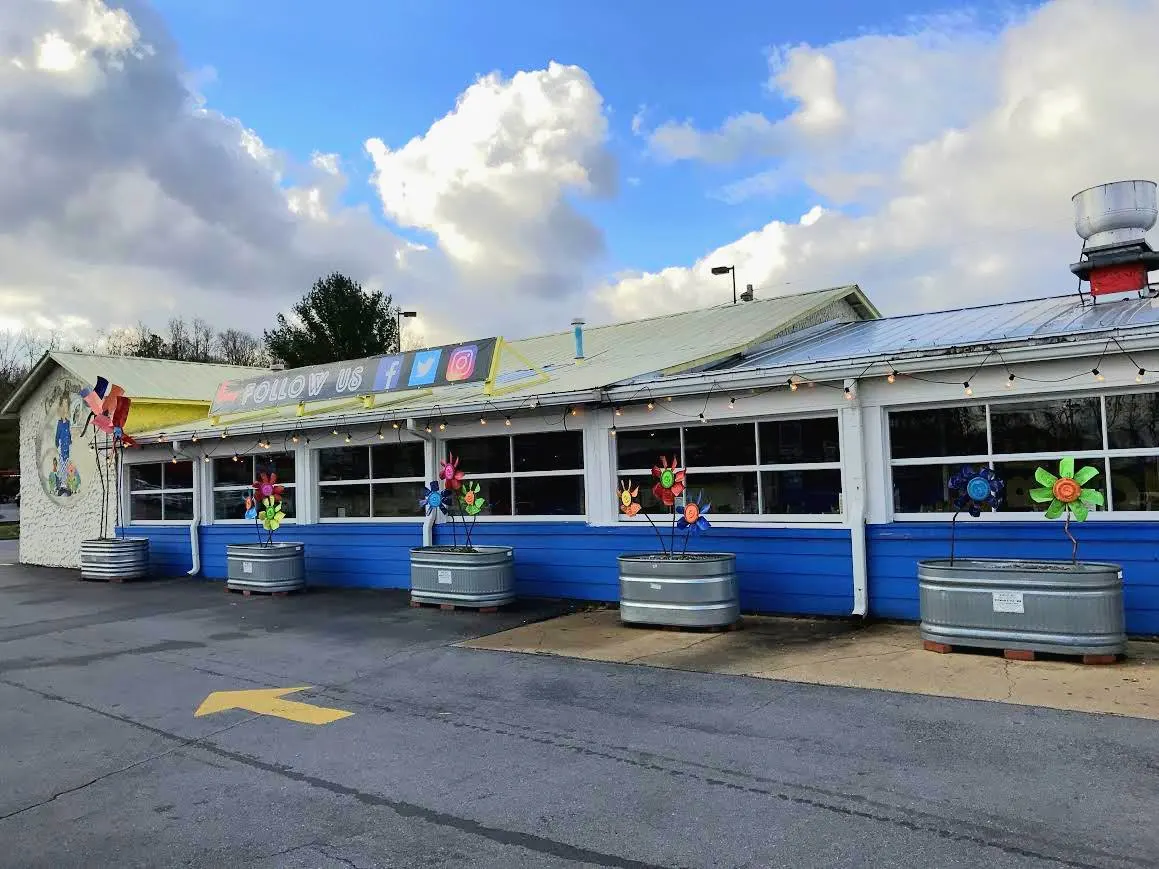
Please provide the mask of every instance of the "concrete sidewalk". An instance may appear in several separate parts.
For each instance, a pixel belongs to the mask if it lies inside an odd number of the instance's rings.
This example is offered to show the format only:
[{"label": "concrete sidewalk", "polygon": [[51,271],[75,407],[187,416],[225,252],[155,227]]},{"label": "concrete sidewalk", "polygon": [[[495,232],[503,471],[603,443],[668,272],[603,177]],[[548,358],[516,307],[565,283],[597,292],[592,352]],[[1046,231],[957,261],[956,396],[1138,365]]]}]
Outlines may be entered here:
[{"label": "concrete sidewalk", "polygon": [[978,700],[1159,720],[1159,643],[1131,642],[1127,660],[1111,666],[1088,666],[1063,660],[1008,661],[999,654],[972,653],[936,654],[923,650],[916,625],[875,624],[862,627],[851,622],[746,616],[743,630],[726,633],[681,632],[622,626],[617,609],[572,614],[462,643],[464,647],[643,665],[663,668]]}]

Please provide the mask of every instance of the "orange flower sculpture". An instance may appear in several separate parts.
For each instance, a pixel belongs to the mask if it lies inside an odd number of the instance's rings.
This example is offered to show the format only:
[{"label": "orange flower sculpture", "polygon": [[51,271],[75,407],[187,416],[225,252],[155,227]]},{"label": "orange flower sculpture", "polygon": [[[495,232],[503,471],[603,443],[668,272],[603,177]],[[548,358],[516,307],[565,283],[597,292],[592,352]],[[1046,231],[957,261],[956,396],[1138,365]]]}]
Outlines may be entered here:
[{"label": "orange flower sculpture", "polygon": [[642,508],[636,499],[639,494],[639,490],[638,486],[633,486],[630,480],[626,483],[621,480],[618,490],[619,509],[621,513],[630,517],[639,514]]}]

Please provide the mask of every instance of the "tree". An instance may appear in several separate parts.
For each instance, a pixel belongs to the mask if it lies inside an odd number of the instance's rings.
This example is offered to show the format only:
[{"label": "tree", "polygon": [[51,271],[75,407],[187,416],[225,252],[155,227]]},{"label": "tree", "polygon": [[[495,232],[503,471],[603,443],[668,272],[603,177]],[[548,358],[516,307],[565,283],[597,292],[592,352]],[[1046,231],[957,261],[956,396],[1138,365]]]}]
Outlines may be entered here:
[{"label": "tree", "polygon": [[336,272],[315,282],[312,289],[293,308],[293,321],[279,313],[276,328],[264,333],[265,346],[270,356],[282,362],[289,368],[323,364],[345,359],[354,359],[390,353],[397,349],[397,308],[391,306],[391,298],[380,292],[365,292],[359,283]]},{"label": "tree", "polygon": [[264,353],[258,340],[251,334],[235,329],[227,329],[217,335],[217,346],[221,361],[231,365],[250,366],[262,365],[264,361]]}]

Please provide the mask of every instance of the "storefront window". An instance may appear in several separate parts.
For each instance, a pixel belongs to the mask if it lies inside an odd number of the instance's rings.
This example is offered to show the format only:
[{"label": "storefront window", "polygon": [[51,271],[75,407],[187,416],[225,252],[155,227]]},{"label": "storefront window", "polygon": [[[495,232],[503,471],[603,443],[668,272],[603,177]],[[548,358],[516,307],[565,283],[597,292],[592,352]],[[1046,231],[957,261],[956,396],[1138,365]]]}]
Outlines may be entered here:
[{"label": "storefront window", "polygon": [[401,442],[374,445],[327,448],[318,450],[319,499],[319,518],[323,520],[419,518],[424,514],[419,504],[424,488],[425,457],[423,444],[418,442]]},{"label": "storefront window", "polygon": [[170,521],[192,521],[194,490],[192,461],[178,460],[177,462],[135,463],[126,466],[129,489],[129,521],[140,523]]},{"label": "storefront window", "polygon": [[550,432],[458,439],[446,442],[441,449],[444,458],[448,453],[458,458],[469,479],[478,483],[487,505],[484,515],[531,517],[583,517],[586,513],[584,478],[583,434],[575,431]]},{"label": "storefront window", "polygon": [[276,475],[278,483],[284,487],[282,505],[286,518],[293,519],[296,514],[295,455],[288,452],[271,452],[231,457],[220,457],[213,459],[213,517],[215,521],[244,521],[246,494],[252,492],[252,486],[260,473],[272,473]]}]

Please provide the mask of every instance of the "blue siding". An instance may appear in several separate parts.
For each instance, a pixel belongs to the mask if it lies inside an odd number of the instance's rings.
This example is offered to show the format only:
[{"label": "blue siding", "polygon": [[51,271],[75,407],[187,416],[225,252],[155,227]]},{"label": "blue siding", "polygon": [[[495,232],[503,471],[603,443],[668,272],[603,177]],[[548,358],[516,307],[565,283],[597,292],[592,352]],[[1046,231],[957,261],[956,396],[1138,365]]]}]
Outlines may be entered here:
[{"label": "blue siding", "polygon": [[[929,523],[899,523],[867,526],[870,613],[875,616],[916,620],[919,616],[916,564],[920,559],[949,557],[949,522]],[[1159,635],[1159,523],[1097,521],[1071,526],[1079,545],[1079,559],[1120,563],[1124,572],[1127,630],[1133,634]],[[956,554],[963,557],[1069,559],[1072,551],[1060,523],[972,522],[968,519],[958,521]]]},{"label": "blue siding", "polygon": [[158,525],[154,526],[133,526],[117,530],[125,536],[144,537],[149,538],[150,570],[154,577],[177,577],[186,575],[192,569],[192,559],[190,543],[190,532],[188,526]]},{"label": "blue siding", "polygon": [[[718,528],[691,541],[690,550],[733,552],[737,557],[742,609],[751,612],[833,615],[848,614],[852,608],[851,540],[848,530],[803,528],[785,529],[751,528]],[[473,542],[482,545],[508,545],[515,546],[517,593],[529,596],[558,597],[612,602],[619,598],[617,556],[623,553],[655,551],[659,546],[654,532],[648,527],[591,527],[583,523],[480,523],[473,532]],[[450,528],[440,525],[435,541],[439,543],[451,543]]]}]

